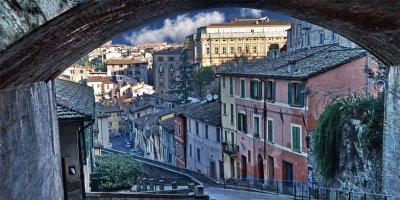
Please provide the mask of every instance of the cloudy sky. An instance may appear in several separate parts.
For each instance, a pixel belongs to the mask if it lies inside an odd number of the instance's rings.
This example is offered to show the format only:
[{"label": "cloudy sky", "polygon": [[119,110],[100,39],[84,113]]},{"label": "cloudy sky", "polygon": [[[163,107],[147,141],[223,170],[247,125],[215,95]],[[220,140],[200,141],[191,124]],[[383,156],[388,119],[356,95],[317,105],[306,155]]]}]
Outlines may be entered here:
[{"label": "cloudy sky", "polygon": [[113,38],[113,43],[121,43],[130,45],[134,45],[138,43],[165,41],[171,43],[182,43],[185,37],[195,32],[198,27],[204,26],[213,23],[218,23],[228,21],[233,18],[258,18],[267,16],[272,18],[290,21],[292,18],[269,11],[244,8],[222,8],[220,9],[211,9],[198,11],[177,15],[163,19],[158,20],[140,27],[135,28]]}]

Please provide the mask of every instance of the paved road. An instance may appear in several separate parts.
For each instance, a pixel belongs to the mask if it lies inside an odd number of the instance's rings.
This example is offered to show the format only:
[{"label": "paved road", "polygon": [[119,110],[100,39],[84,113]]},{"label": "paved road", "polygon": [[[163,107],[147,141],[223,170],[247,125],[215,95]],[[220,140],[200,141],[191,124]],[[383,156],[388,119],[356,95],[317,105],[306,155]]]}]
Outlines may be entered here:
[{"label": "paved road", "polygon": [[[254,192],[236,190],[219,188],[213,187],[206,187],[205,189],[205,193],[209,195],[210,199],[219,200],[241,200],[245,199],[250,200],[281,200],[292,199],[286,196],[285,196],[269,194]],[[110,138],[110,142],[112,143],[114,149],[119,151],[130,152],[131,148],[126,148],[124,141],[127,137],[123,136],[122,137]]]},{"label": "paved road", "polygon": [[243,199],[252,200],[282,200],[291,199],[290,197],[284,196],[279,195],[279,196],[275,195],[262,193],[254,192],[243,191],[228,189],[217,188],[209,187],[210,188],[205,188],[205,193],[209,195],[210,199],[221,200],[245,200]]}]

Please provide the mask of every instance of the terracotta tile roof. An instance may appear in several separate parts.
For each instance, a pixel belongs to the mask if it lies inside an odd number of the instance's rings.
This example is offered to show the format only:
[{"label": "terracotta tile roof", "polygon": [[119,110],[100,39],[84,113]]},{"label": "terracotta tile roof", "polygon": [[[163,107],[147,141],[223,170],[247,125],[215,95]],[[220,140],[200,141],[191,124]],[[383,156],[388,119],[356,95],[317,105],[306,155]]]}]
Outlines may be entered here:
[{"label": "terracotta tile roof", "polygon": [[55,79],[56,98],[58,118],[61,119],[84,118],[89,119],[93,119],[94,117],[95,103],[93,89],[85,85],[80,84],[68,81],[57,79]]},{"label": "terracotta tile roof", "polygon": [[[304,80],[335,68],[352,61],[365,56],[366,51],[362,49],[347,48],[336,45],[328,45],[330,46],[317,47],[304,50],[304,49],[284,54],[282,56],[275,59],[263,59],[251,61],[245,64],[220,71],[216,75],[226,75],[247,77],[274,78],[293,80]],[[290,71],[288,70],[290,65]],[[294,64],[289,64],[290,62]]]},{"label": "terracotta tile roof", "polygon": [[109,59],[105,61],[105,64],[112,65],[120,64],[124,65],[129,64],[135,64],[146,63],[147,65],[147,62],[142,61],[135,59]]},{"label": "terracotta tile roof", "polygon": [[105,84],[116,84],[110,77],[102,76],[88,76],[87,79],[88,84],[90,82],[101,82]]},{"label": "terracotta tile roof", "polygon": [[206,124],[207,124],[215,126],[221,126],[221,102],[215,101],[211,102],[197,103],[193,104],[190,108],[188,108],[183,112],[184,116],[197,120]]},{"label": "terracotta tile roof", "polygon": [[174,55],[178,54],[180,55],[182,51],[183,47],[179,47],[175,48],[171,47],[169,48],[160,50],[153,53],[153,55],[155,54],[170,55]]}]

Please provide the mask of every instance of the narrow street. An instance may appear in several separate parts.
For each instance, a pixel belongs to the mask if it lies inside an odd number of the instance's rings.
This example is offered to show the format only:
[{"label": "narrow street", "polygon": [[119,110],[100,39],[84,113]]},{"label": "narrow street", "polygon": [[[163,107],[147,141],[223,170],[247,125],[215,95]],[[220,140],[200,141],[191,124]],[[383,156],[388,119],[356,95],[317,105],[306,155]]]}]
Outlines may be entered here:
[{"label": "narrow street", "polygon": [[[241,200],[245,199],[258,200],[266,200],[264,199],[273,200],[278,200],[292,199],[287,196],[283,195],[276,196],[278,195],[264,193],[254,192],[245,191],[229,189],[225,189],[216,187],[206,187],[205,189],[205,193],[209,195],[211,200]],[[126,152],[129,153],[132,148],[127,148],[124,141],[129,137],[126,136],[122,136],[120,137],[110,138],[110,143],[112,143],[114,151],[115,150]]]}]

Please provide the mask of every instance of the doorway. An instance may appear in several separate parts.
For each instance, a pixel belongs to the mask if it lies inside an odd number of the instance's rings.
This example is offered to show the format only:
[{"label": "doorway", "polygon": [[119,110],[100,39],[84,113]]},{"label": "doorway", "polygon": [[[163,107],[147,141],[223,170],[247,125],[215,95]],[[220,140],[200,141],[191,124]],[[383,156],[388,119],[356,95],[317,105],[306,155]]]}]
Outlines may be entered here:
[{"label": "doorway", "polygon": [[258,168],[258,175],[259,183],[262,183],[260,184],[264,183],[264,165],[262,156],[260,154],[257,156]]},{"label": "doorway", "polygon": [[242,168],[242,179],[247,179],[247,160],[246,156],[242,155],[241,154]]}]

